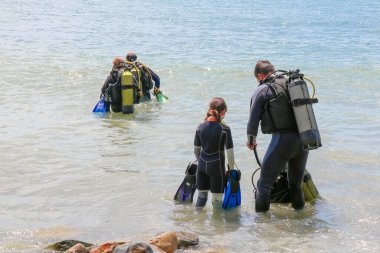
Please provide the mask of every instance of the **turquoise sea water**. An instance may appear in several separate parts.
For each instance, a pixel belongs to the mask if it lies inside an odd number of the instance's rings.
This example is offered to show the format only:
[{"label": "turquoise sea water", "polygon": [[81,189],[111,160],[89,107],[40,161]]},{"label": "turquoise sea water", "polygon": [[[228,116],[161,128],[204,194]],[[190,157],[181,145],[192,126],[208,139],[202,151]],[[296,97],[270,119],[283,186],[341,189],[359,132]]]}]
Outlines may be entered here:
[{"label": "turquoise sea water", "polygon": [[[15,1],[3,0],[0,4],[0,86],[2,91],[0,117],[0,252],[38,252],[49,243],[72,238],[94,243],[124,239],[147,241],[156,233],[169,230],[182,230],[199,234],[201,249],[212,247],[232,252],[379,252],[380,148],[380,94],[378,90],[380,71],[380,3],[376,1],[242,1],[144,1],[140,3],[128,1]],[[294,212],[289,206],[273,205],[269,213],[262,215],[255,214],[250,176],[257,166],[252,152],[245,147],[245,130],[248,117],[250,97],[256,85],[252,70],[258,59],[268,59],[279,69],[299,69],[314,81],[319,102],[314,108],[322,138],[323,147],[310,153],[307,166],[323,198],[301,212]],[[187,163],[193,161],[193,138],[196,127],[203,119],[209,99],[215,96],[223,96],[229,105],[226,120],[233,132],[236,161],[242,173],[242,207],[230,212],[213,211],[210,202],[201,213],[190,206],[173,205],[172,198],[183,176]],[[126,54],[130,49],[136,51],[140,60],[147,64],[160,75],[163,89],[170,99],[166,104],[153,103],[136,105],[137,114],[97,116],[90,112],[98,99],[101,86],[110,70],[113,57]],[[259,155],[263,157],[271,136],[258,135]]]}]

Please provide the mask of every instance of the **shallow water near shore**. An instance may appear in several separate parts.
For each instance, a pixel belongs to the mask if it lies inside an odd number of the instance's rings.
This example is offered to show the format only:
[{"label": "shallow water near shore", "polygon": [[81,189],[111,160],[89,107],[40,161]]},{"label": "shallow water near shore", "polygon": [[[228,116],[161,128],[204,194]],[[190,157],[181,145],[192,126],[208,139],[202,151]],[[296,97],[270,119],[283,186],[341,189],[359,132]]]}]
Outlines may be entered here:
[{"label": "shallow water near shore", "polygon": [[[284,1],[219,1],[215,3],[158,1],[146,1],[133,5],[113,1],[4,1],[0,2],[0,85],[2,89],[0,117],[0,252],[39,252],[48,244],[67,239],[76,239],[96,244],[119,240],[147,241],[161,231],[182,230],[199,235],[201,248],[214,247],[230,252],[379,252],[380,182],[380,119],[379,115],[380,33],[380,3],[369,1]],[[258,59],[268,59],[279,69],[299,69],[315,83],[318,102],[314,107],[324,147],[310,152],[307,167],[322,197],[315,205],[307,204],[304,211],[294,212],[289,205],[274,204],[267,214],[255,214],[251,175],[257,167],[253,152],[248,150],[245,145],[250,96],[257,85],[253,77],[252,68]],[[210,202],[201,212],[192,206],[175,205],[172,198],[184,176],[187,163],[194,161],[193,140],[196,127],[203,120],[209,100],[215,96],[224,97],[229,107],[225,120],[232,130],[237,165],[241,171],[242,206],[231,211],[213,210]],[[169,101],[162,104],[155,102],[136,105],[134,115],[111,114],[103,116],[91,113],[98,100],[100,89],[110,70],[113,57],[126,54],[130,49],[136,51],[139,59],[157,72]],[[270,137],[260,134],[258,138],[260,158],[264,156]]]}]

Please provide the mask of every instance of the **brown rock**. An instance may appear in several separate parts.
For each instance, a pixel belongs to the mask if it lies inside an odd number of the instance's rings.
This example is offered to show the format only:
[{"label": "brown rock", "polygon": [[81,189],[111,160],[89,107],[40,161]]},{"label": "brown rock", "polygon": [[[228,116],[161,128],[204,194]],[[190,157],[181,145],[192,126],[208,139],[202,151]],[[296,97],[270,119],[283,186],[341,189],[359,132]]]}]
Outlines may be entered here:
[{"label": "brown rock", "polygon": [[178,231],[176,232],[178,243],[177,247],[178,249],[182,248],[186,248],[192,246],[197,246],[199,243],[199,239],[197,235],[188,232]]},{"label": "brown rock", "polygon": [[66,251],[64,252],[67,253],[88,253],[88,251],[84,245],[80,243],[78,243]]},{"label": "brown rock", "polygon": [[140,242],[138,243],[134,243],[130,245],[126,244],[120,245],[116,247],[112,253],[160,253],[164,252],[162,251],[157,247],[153,245],[151,245],[144,243]]},{"label": "brown rock", "polygon": [[106,242],[108,243],[104,243],[99,246],[92,249],[91,249],[90,253],[112,253],[115,248],[119,245],[125,244],[125,242]]},{"label": "brown rock", "polygon": [[79,243],[85,246],[86,247],[90,247],[94,245],[88,243],[76,240],[64,240],[47,246],[46,249],[56,251],[65,251],[71,248],[77,244]]},{"label": "brown rock", "polygon": [[158,247],[152,244],[149,244],[151,247],[153,251],[153,253],[167,253]]},{"label": "brown rock", "polygon": [[172,253],[176,251],[178,243],[176,232],[167,232],[160,234],[155,237],[149,241],[149,243],[156,246],[162,250],[167,253]]}]

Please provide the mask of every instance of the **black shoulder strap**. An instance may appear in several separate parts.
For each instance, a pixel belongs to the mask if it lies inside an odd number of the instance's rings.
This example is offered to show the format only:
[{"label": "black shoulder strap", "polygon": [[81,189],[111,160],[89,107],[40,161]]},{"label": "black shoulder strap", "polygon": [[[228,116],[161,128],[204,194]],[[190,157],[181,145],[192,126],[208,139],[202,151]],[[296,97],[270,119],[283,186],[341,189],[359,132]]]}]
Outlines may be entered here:
[{"label": "black shoulder strap", "polygon": [[273,92],[273,96],[277,96],[278,94],[275,88],[273,86],[272,88],[272,83],[263,83],[259,85],[264,85],[268,86],[268,88],[265,95],[265,99],[267,98],[269,90],[271,90]]},{"label": "black shoulder strap", "polygon": [[295,107],[296,107],[308,104],[318,103],[318,99],[316,98],[298,98],[300,99],[296,99],[292,101],[292,106]]},{"label": "black shoulder strap", "polygon": [[[276,79],[276,77],[272,79],[267,82],[262,83],[261,85],[267,85],[272,91],[275,96],[277,96],[279,92],[277,87],[280,86],[283,90],[288,96],[288,93],[286,83],[283,84],[285,85],[281,85],[278,81],[277,83],[278,77]],[[273,87],[273,84],[276,84],[276,87]]]}]

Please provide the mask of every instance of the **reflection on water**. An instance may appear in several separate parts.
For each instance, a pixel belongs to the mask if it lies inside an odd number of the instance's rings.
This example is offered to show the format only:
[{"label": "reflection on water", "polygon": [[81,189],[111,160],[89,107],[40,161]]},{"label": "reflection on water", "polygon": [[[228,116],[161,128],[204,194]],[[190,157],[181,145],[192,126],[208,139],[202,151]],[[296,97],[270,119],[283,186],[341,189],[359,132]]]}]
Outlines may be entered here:
[{"label": "reflection on water", "polygon": [[226,211],[221,208],[208,208],[198,209],[191,205],[186,205],[185,207],[182,205],[175,205],[173,211],[172,218],[177,226],[189,229],[197,233],[211,236],[220,235],[226,233],[233,232],[237,230],[241,227],[240,218],[241,220],[240,207],[232,210]]}]

